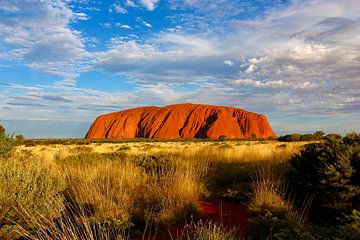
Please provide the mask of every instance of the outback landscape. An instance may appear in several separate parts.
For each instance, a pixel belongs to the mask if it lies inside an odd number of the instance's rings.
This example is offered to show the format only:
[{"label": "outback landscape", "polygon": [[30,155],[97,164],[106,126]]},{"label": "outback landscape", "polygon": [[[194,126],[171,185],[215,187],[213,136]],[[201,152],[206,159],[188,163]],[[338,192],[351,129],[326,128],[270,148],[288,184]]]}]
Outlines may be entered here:
[{"label": "outback landscape", "polygon": [[[238,118],[239,130],[230,133],[242,134],[242,138],[229,138],[218,131],[229,133],[226,126],[231,126],[231,119],[220,118],[229,108],[184,104],[177,106],[177,110],[163,113],[170,122],[160,120],[158,125],[154,119],[162,118],[159,113],[153,114],[140,111],[140,117],[136,117],[138,108],[99,117],[90,128],[85,139],[43,139],[25,140],[22,135],[9,135],[1,126],[0,209],[0,236],[5,239],[209,239],[360,239],[360,185],[359,181],[360,143],[360,134],[350,132],[344,137],[338,134],[325,134],[322,130],[311,134],[293,134],[277,137],[261,115],[261,126],[255,121],[249,121],[245,113]],[[201,107],[203,112],[212,112],[205,118],[197,117],[190,121],[184,112],[189,107]],[[169,134],[182,132],[188,124],[194,135],[201,131],[203,138],[181,138]],[[166,134],[166,138],[134,138],[131,131],[144,134]],[[174,115],[188,120],[174,121]],[[145,124],[149,129],[133,128]],[[142,119],[146,119],[153,124],[146,125]],[[235,113],[241,110],[230,108]],[[192,115],[198,116],[193,110]]]},{"label": "outback landscape", "polygon": [[360,240],[360,0],[0,0],[0,240]]}]

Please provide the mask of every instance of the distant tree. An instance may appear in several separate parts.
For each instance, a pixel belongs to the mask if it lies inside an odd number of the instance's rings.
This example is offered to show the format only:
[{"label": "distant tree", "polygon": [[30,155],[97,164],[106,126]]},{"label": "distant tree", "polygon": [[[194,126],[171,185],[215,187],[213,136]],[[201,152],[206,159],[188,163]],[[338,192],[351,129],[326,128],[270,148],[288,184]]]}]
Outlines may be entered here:
[{"label": "distant tree", "polygon": [[219,138],[219,140],[224,140],[228,137],[225,135],[220,135]]},{"label": "distant tree", "polygon": [[312,134],[303,134],[302,136],[301,134],[300,140],[303,141],[309,141],[317,139],[317,137]]},{"label": "distant tree", "polygon": [[256,133],[252,134],[252,140],[256,140],[256,134],[254,134]]},{"label": "distant tree", "polygon": [[24,143],[25,137],[22,135],[16,135],[16,138],[15,136],[17,144],[22,145]]},{"label": "distant tree", "polygon": [[295,141],[299,141],[301,140],[301,136],[303,135],[296,133],[294,134],[290,134],[282,136],[280,136],[278,140],[281,141],[290,142]]},{"label": "distant tree", "polygon": [[321,138],[325,136],[325,132],[320,130],[313,133],[313,135],[317,138]]},{"label": "distant tree", "polygon": [[323,138],[328,139],[341,140],[342,138],[343,137],[339,134],[335,133],[331,133],[329,134],[328,134]]}]

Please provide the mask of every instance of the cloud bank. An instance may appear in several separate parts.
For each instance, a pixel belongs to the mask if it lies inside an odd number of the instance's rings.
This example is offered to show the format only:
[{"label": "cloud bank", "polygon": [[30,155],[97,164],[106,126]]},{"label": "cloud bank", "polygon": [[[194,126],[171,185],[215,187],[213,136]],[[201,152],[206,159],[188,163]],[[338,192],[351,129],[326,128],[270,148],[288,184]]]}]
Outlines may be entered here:
[{"label": "cloud bank", "polygon": [[[320,128],[347,130],[358,128],[360,113],[360,2],[356,0],[340,1],[291,1],[287,4],[277,0],[267,6],[259,7],[252,5],[250,1],[145,0],[133,1],[114,1],[105,9],[119,15],[129,15],[133,8],[148,12],[155,12],[165,8],[172,12],[166,18],[171,26],[155,27],[154,22],[140,18],[132,25],[121,22],[110,23],[109,28],[122,29],[128,32],[109,37],[100,48],[91,49],[91,44],[99,40],[88,37],[85,29],[75,28],[77,23],[89,21],[92,15],[72,6],[79,1],[61,0],[30,0],[18,1],[2,0],[0,7],[0,43],[0,64],[25,66],[36,71],[58,77],[57,81],[41,85],[15,84],[3,79],[0,95],[3,100],[0,106],[0,119],[31,119],[35,120],[58,119],[70,120],[75,116],[84,121],[101,113],[142,105],[160,105],[183,102],[192,102],[231,105],[266,113],[282,132],[282,125],[291,131],[299,130],[298,123],[305,119],[311,122],[304,130]],[[82,74],[97,72],[119,77],[119,84],[128,81],[135,85],[134,89],[115,92],[78,87],[77,80]],[[145,35],[140,34],[147,29],[152,33]]]}]

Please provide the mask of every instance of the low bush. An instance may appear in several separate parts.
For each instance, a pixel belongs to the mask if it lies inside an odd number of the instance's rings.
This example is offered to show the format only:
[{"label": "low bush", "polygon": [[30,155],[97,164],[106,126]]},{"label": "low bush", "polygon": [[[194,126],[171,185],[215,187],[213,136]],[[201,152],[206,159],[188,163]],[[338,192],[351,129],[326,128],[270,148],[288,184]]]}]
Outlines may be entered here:
[{"label": "low bush", "polygon": [[326,141],[326,139],[341,140],[342,138],[343,137],[339,134],[335,133],[331,133],[326,135],[323,137]]},{"label": "low bush", "polygon": [[65,187],[64,178],[50,166],[46,166],[40,161],[36,159],[29,159],[26,161],[22,161],[13,158],[4,160],[0,165],[0,238],[10,239],[18,237],[24,229],[33,229],[35,222],[45,222],[52,221],[60,215],[64,207],[63,200],[61,193]]},{"label": "low bush", "polygon": [[15,141],[11,135],[6,134],[5,129],[0,124],[0,159],[5,158],[10,154],[12,150],[15,145]]},{"label": "low bush", "polygon": [[301,139],[301,134],[289,134],[287,135],[281,136],[277,139],[280,141],[289,142],[296,141],[300,141]]},{"label": "low bush", "polygon": [[300,141],[309,141],[316,140],[317,138],[315,135],[311,134],[303,134],[302,136],[301,134]]},{"label": "low bush", "polygon": [[162,153],[157,153],[159,154],[144,154],[135,156],[133,160],[137,166],[139,166],[146,170],[148,172],[158,172],[165,171],[170,165],[173,158],[171,155]]},{"label": "low bush", "polygon": [[325,133],[322,131],[317,131],[312,134],[308,133],[309,134],[301,134],[297,133],[280,136],[278,139],[280,141],[286,142],[303,141],[309,141],[320,140],[324,137]]},{"label": "low bush", "polygon": [[256,227],[249,231],[248,239],[263,239],[286,240],[341,240],[356,240],[360,238],[360,219],[359,212],[356,211],[351,214],[344,217],[344,221],[335,226],[329,225],[329,226],[307,225],[298,225],[286,220],[274,216],[271,212],[267,212],[263,215],[259,215],[251,219],[251,223]]},{"label": "low bush", "polygon": [[354,199],[358,197],[360,193],[359,174],[360,173],[359,154],[360,150],[359,146],[359,134],[349,134],[341,140],[337,139],[329,138],[323,142],[306,145],[300,153],[293,156],[291,160],[291,164],[294,170],[292,178],[296,185],[307,191],[318,194],[322,205],[324,204],[336,208],[352,208]]}]

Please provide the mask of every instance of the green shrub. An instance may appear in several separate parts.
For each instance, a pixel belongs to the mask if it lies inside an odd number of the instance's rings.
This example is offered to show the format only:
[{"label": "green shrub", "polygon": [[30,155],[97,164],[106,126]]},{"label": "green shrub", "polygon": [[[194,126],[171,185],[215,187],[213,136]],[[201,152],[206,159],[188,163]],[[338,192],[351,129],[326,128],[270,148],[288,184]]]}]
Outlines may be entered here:
[{"label": "green shrub", "polygon": [[290,134],[282,136],[281,136],[277,139],[280,141],[290,142],[295,141],[300,141],[301,137],[301,134],[300,134],[294,133],[296,134]]},{"label": "green shrub", "polygon": [[335,133],[331,133],[329,134],[328,134],[323,138],[326,139],[341,140],[342,138],[343,137],[339,134]]},{"label": "green shrub", "polygon": [[351,141],[349,136],[346,141],[342,140],[327,139],[325,142],[306,145],[302,151],[291,159],[291,164],[295,170],[297,182],[316,193],[319,193],[327,201],[331,204],[336,204],[341,203],[346,205],[351,203],[351,199],[360,193],[360,188],[359,184],[352,181],[356,174],[357,170],[360,171],[360,169],[355,169],[354,162],[355,151],[358,146],[358,142]]},{"label": "green shrub", "polygon": [[63,198],[61,192],[65,186],[64,180],[61,176],[56,174],[51,167],[45,166],[40,162],[35,159],[31,159],[28,161],[21,161],[17,159],[5,159],[0,166],[0,238],[5,237],[16,238],[19,233],[19,227],[24,229],[39,228],[39,222],[51,221],[55,218],[59,217],[63,207]]},{"label": "green shrub", "polygon": [[279,141],[289,142],[298,141],[311,141],[321,139],[321,136],[323,136],[323,132],[322,131],[318,131],[313,134],[297,134],[299,133],[285,135],[278,138]]},{"label": "green shrub", "polygon": [[320,130],[313,133],[313,134],[316,138],[320,139],[325,136],[325,132]]},{"label": "green shrub", "polygon": [[352,146],[357,146],[357,148],[360,144],[360,134],[358,134],[354,132],[350,133],[348,133],[342,140],[344,144]]},{"label": "green shrub", "polygon": [[158,154],[145,154],[136,156],[134,160],[135,164],[143,168],[148,172],[160,172],[164,170],[170,166],[171,156],[167,154],[164,154],[160,153]]},{"label": "green shrub", "polygon": [[255,217],[250,219],[251,224],[248,233],[248,239],[263,239],[286,240],[338,240],[342,239],[351,240],[355,240],[360,239],[360,219],[359,212],[355,211],[350,215],[345,217],[343,222],[335,226],[331,225],[326,226],[310,225],[298,225],[294,224],[289,221],[276,217],[270,212]]},{"label": "green shrub", "polygon": [[308,141],[315,140],[318,138],[312,134],[303,134],[302,136],[301,134],[300,140],[303,141]]},{"label": "green shrub", "polygon": [[15,142],[12,136],[8,135],[5,133],[5,129],[1,126],[0,127],[0,159],[3,158],[7,157],[11,152],[15,144]]}]

